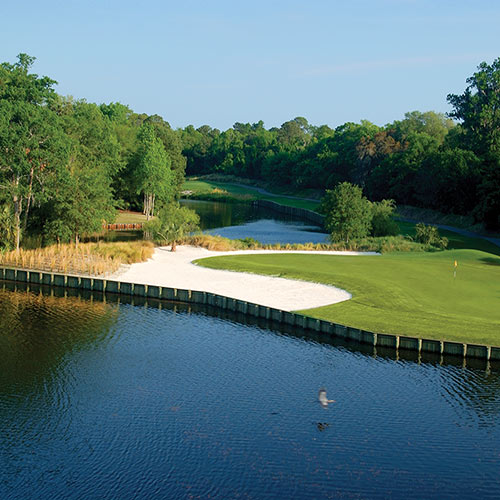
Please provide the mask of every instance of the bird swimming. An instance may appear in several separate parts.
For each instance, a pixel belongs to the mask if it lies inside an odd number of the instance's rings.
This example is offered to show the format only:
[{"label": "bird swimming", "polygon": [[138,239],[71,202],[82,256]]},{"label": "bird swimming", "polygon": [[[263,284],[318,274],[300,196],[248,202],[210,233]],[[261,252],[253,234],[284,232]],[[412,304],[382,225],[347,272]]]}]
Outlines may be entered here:
[{"label": "bird swimming", "polygon": [[319,402],[323,408],[328,408],[328,404],[331,403],[335,402],[335,400],[331,400],[327,399],[326,391],[323,387],[319,390],[318,397]]}]

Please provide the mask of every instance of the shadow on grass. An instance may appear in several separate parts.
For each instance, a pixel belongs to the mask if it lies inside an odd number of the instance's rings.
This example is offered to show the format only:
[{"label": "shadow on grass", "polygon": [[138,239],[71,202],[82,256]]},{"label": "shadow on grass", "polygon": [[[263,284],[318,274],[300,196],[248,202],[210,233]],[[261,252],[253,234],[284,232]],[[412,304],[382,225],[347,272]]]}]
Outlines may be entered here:
[{"label": "shadow on grass", "polygon": [[494,266],[500,266],[500,258],[489,257],[485,257],[480,259],[483,263]]}]

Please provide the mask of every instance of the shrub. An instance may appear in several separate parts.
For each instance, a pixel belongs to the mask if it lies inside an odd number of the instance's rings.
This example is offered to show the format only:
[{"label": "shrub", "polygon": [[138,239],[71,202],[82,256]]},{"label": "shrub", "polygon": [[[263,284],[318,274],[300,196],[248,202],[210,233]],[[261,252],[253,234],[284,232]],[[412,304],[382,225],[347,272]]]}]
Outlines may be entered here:
[{"label": "shrub", "polygon": [[396,206],[394,200],[381,200],[383,201],[371,203],[372,214],[371,227],[371,235],[375,237],[386,236],[394,236],[398,235],[400,230],[399,226],[393,217]]},{"label": "shrub", "polygon": [[371,225],[371,221],[372,215],[369,201],[362,194],[362,189],[358,186],[346,182],[337,185],[333,190],[327,190],[324,198],[321,204],[322,209],[325,213],[325,227],[330,233],[333,242],[345,241],[346,243],[353,238],[361,238],[368,235]]},{"label": "shrub", "polygon": [[200,220],[198,214],[192,210],[186,207],[181,207],[178,203],[174,203],[167,206],[161,210],[156,218],[144,225],[144,231],[151,234],[157,242],[171,244],[171,252],[175,251],[177,243],[191,233],[198,229]]},{"label": "shrub", "polygon": [[439,232],[437,227],[432,225],[427,225],[423,223],[417,223],[415,230],[415,240],[420,243],[433,246],[438,248],[445,249],[448,244],[448,238],[439,236]]}]

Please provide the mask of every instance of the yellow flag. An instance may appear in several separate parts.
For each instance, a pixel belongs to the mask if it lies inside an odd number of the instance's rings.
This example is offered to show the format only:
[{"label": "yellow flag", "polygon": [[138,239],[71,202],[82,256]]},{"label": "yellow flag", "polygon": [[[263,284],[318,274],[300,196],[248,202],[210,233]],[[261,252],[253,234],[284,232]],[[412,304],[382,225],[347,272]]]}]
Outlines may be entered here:
[{"label": "yellow flag", "polygon": [[456,268],[458,264],[457,265],[457,260],[455,260],[454,263],[454,267]]}]

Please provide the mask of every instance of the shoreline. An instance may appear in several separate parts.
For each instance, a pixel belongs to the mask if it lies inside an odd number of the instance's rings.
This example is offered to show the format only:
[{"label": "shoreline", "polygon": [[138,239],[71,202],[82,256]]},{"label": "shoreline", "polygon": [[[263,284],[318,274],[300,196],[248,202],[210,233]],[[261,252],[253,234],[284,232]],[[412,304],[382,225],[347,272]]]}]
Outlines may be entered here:
[{"label": "shoreline", "polygon": [[416,353],[418,361],[423,354],[434,356],[442,362],[445,356],[466,359],[479,359],[487,362],[487,369],[491,368],[490,362],[500,363],[500,346],[478,343],[469,343],[443,339],[439,340],[399,334],[376,333],[326,320],[317,319],[298,312],[291,312],[207,292],[127,282],[116,279],[98,278],[89,276],[48,273],[29,269],[7,268],[0,266],[0,283],[20,283],[24,290],[45,293],[50,289],[50,294],[60,297],[79,296],[92,300],[95,293],[99,300],[110,298],[114,302],[136,305],[147,305],[148,301],[160,307],[163,300],[188,304],[196,304],[213,307],[249,317],[274,322],[292,327],[313,331],[321,335],[327,335],[348,341],[373,346],[375,356],[378,349],[389,349],[397,353],[401,350]]},{"label": "shoreline", "polygon": [[136,263],[111,275],[108,279],[124,280],[140,284],[192,290],[216,294],[286,311],[301,310],[329,305],[348,300],[353,296],[348,291],[332,286],[305,281],[287,279],[274,276],[265,276],[254,274],[204,268],[193,263],[194,260],[218,256],[289,253],[307,254],[359,256],[368,255],[380,255],[374,252],[332,251],[254,250],[222,251],[211,251],[204,248],[180,245],[175,252],[170,252],[170,247],[157,247],[152,258],[143,263]]}]

